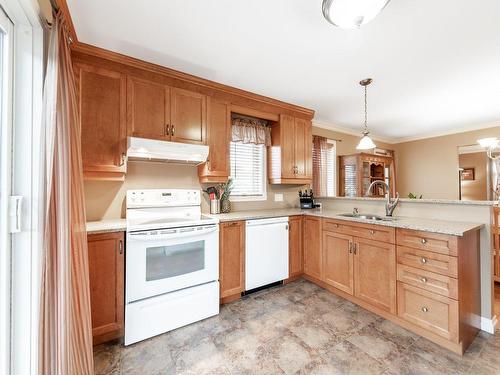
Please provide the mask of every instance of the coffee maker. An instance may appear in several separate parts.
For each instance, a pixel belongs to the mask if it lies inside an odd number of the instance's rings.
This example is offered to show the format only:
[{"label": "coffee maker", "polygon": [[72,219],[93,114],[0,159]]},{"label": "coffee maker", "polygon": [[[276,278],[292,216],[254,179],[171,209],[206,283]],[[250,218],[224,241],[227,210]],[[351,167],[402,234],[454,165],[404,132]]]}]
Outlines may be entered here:
[{"label": "coffee maker", "polygon": [[312,209],[320,207],[320,204],[314,202],[314,198],[312,189],[306,190],[308,189],[304,190],[300,190],[298,194],[299,194],[300,206],[301,209]]}]

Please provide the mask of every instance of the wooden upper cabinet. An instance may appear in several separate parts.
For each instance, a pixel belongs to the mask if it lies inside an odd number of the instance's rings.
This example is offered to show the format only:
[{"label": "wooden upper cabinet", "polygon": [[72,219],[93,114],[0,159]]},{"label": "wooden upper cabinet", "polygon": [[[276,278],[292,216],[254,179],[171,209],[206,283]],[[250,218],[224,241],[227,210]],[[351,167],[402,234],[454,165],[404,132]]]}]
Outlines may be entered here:
[{"label": "wooden upper cabinet", "polygon": [[207,99],[205,95],[177,88],[172,88],[171,111],[170,133],[172,141],[187,143],[202,144],[206,144],[206,105]]},{"label": "wooden upper cabinet", "polygon": [[379,308],[394,314],[396,314],[396,308],[397,304],[396,295],[396,249],[395,245],[383,242],[354,237],[355,251],[354,261],[355,287],[355,296]]},{"label": "wooden upper cabinet", "polygon": [[127,110],[128,132],[131,136],[145,138],[164,140],[170,140],[169,128],[170,122],[170,101],[171,89],[167,86],[129,76],[127,85]]},{"label": "wooden upper cabinet", "polygon": [[75,63],[74,69],[77,86],[77,96],[81,125],[81,136],[82,158],[85,179],[123,180],[126,168],[126,76],[121,73],[81,63]]},{"label": "wooden upper cabinet", "polygon": [[291,216],[289,219],[289,277],[293,277],[300,276],[303,272],[303,220],[302,216]]},{"label": "wooden upper cabinet", "polygon": [[304,219],[304,272],[305,274],[321,280],[323,276],[323,263],[322,254],[321,231],[321,218],[306,216]]},{"label": "wooden upper cabinet", "polygon": [[239,296],[245,289],[244,267],[245,251],[245,222],[243,221],[220,223],[219,244],[219,259],[220,298]]},{"label": "wooden upper cabinet", "polygon": [[277,184],[307,184],[312,182],[312,125],[310,121],[282,114],[278,122],[272,126],[272,145],[269,152],[269,177],[270,183]]},{"label": "wooden upper cabinet", "polygon": [[123,336],[124,322],[124,232],[116,232],[114,233],[92,234],[88,235],[88,250],[91,308],[92,329],[94,345],[107,341]]},{"label": "wooden upper cabinet", "polygon": [[229,103],[217,101],[208,97],[207,104],[207,116],[208,120],[207,129],[207,144],[209,147],[209,154],[207,162],[198,167],[200,182],[205,183],[222,182],[226,182],[229,176],[230,172],[229,148],[231,135],[231,112]]},{"label": "wooden upper cabinet", "polygon": [[354,263],[353,244],[352,237],[344,234],[336,233],[327,231],[323,231],[323,257],[324,279],[326,283],[351,295],[354,293]]}]

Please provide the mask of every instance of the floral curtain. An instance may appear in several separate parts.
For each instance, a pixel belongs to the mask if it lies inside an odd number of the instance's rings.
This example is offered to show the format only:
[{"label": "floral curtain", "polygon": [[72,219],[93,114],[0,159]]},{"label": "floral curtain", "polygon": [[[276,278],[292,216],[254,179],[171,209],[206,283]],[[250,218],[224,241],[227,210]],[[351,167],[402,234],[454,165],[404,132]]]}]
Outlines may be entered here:
[{"label": "floral curtain", "polygon": [[83,172],[80,145],[80,127],[76,97],[76,91],[67,34],[62,13],[57,13],[50,35],[47,69],[44,87],[43,119],[45,152],[42,164],[45,171],[47,205],[44,226],[44,242],[42,260],[42,272],[40,306],[39,365],[39,373],[55,375],[78,374],[93,374],[93,357],[89,282],[83,187]]},{"label": "floral curtain", "polygon": [[255,118],[238,115],[232,115],[232,141],[237,142],[257,144],[263,144],[267,146],[271,146],[271,129],[267,121]]}]

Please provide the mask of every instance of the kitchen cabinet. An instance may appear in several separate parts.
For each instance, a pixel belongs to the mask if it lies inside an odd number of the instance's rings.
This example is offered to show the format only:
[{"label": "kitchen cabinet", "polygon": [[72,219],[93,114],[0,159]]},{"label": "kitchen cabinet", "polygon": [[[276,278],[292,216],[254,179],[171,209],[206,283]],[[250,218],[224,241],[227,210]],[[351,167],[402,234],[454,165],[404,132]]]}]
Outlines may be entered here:
[{"label": "kitchen cabinet", "polygon": [[306,216],[304,219],[304,273],[318,279],[322,279],[323,275],[323,262],[322,255],[321,232],[321,218],[316,217]]},{"label": "kitchen cabinet", "polygon": [[396,313],[396,248],[394,244],[381,242],[357,237],[353,238],[354,254],[355,296],[371,305],[394,314]]},{"label": "kitchen cabinet", "polygon": [[208,120],[207,129],[207,144],[209,147],[209,154],[207,162],[198,167],[198,171],[200,182],[205,183],[212,183],[227,182],[230,172],[229,150],[231,135],[231,113],[230,104],[228,103],[208,98],[207,105],[207,116]]},{"label": "kitchen cabinet", "polygon": [[353,247],[353,237],[346,235],[327,231],[323,231],[323,256],[324,282],[351,295],[354,293],[354,281],[353,264],[354,260]]},{"label": "kitchen cabinet", "polygon": [[219,270],[220,292],[220,297],[223,303],[240,297],[245,288],[244,268],[245,252],[245,221],[235,221],[233,222],[225,222],[220,224],[219,243]]},{"label": "kitchen cabinet", "polygon": [[273,184],[308,184],[312,182],[312,126],[310,121],[282,114],[277,122],[272,125],[271,131],[272,145],[269,149],[268,154],[269,165],[268,170],[269,182]]},{"label": "kitchen cabinet", "polygon": [[304,229],[303,220],[304,220],[302,216],[290,216],[289,219],[289,278],[295,278],[303,274],[304,269],[303,264],[303,259],[304,255],[303,250],[304,243],[303,239],[304,237],[303,233]]},{"label": "kitchen cabinet", "polygon": [[94,345],[118,338],[123,337],[124,323],[124,232],[115,232],[113,233],[92,234],[88,235],[88,252],[91,308],[93,341]]},{"label": "kitchen cabinet", "polygon": [[452,351],[462,354],[473,341],[481,325],[479,241],[479,230],[473,230],[465,233],[462,237],[405,229],[396,229],[382,225],[358,223],[345,220],[321,219],[322,237],[320,246],[314,238],[319,236],[318,225],[313,223],[316,218],[305,217],[305,278]]},{"label": "kitchen cabinet", "polygon": [[128,132],[130,136],[143,138],[147,138],[161,140],[170,140],[170,98],[171,88],[161,84],[130,76],[127,79],[127,108]]},{"label": "kitchen cabinet", "polygon": [[123,180],[126,170],[126,76],[122,73],[82,63],[75,63],[74,68],[81,127],[81,146],[83,170],[85,179],[102,180]]},{"label": "kitchen cabinet", "polygon": [[178,88],[171,87],[158,83],[131,76],[129,76],[127,82],[127,120],[128,132],[130,136],[185,143],[206,144],[206,105],[207,99],[205,95]]}]

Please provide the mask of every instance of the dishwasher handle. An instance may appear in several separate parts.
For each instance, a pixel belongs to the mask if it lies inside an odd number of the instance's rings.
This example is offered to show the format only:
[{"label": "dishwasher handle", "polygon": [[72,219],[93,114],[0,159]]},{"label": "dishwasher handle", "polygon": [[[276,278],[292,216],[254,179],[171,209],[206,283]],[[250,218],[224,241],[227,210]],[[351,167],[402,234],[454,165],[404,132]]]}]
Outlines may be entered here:
[{"label": "dishwasher handle", "polygon": [[286,224],[288,230],[288,217],[278,217],[280,218],[259,219],[252,220],[248,220],[246,221],[246,225],[247,227],[258,226],[273,225],[282,224]]}]

